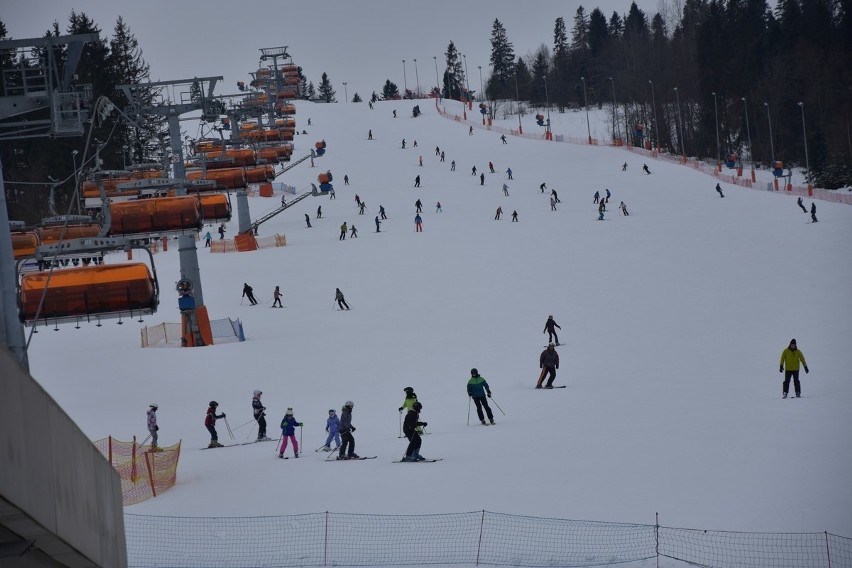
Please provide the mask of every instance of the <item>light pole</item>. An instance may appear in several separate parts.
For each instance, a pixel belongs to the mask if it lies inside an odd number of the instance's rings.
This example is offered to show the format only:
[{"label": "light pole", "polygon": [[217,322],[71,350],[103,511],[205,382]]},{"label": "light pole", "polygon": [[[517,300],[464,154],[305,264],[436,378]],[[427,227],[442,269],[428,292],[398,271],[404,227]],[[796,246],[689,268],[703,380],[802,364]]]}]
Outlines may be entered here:
[{"label": "light pole", "polygon": [[469,77],[468,70],[466,62],[466,54],[462,54],[463,60],[464,62],[465,76],[467,92],[468,93],[465,98],[470,95],[469,94],[470,90],[469,85]]},{"label": "light pole", "polygon": [[347,85],[348,83],[346,81],[342,82],[342,83],[344,87],[345,98],[345,102],[349,103],[348,96]]},{"label": "light pole", "polygon": [[775,159],[774,150],[774,144],[772,130],[770,109],[767,101],[763,103],[766,108],[768,121],[771,152],[771,161],[773,162],[772,166],[774,167],[774,157]]},{"label": "light pole", "polygon": [[480,64],[478,67],[479,70],[480,82],[481,89],[480,87],[480,102],[484,101],[484,91],[483,84],[482,75],[481,71],[482,67]]},{"label": "light pole", "polygon": [[586,113],[587,122],[588,142],[591,146],[592,140],[590,132],[590,126],[588,108],[585,78],[580,76],[583,86],[584,102]]},{"label": "light pole", "polygon": [[749,150],[750,160],[752,163],[752,169],[754,168],[753,153],[752,142],[751,142],[749,122],[748,116],[748,112],[747,101],[745,97],[740,98],[744,102],[745,115],[747,131],[747,137],[749,146]]},{"label": "light pole", "polygon": [[521,120],[521,110],[519,96],[519,91],[517,79],[517,72],[514,75],[514,80],[516,88],[516,99],[518,107],[518,112],[519,130],[519,134],[523,134]]},{"label": "light pole", "polygon": [[442,92],[438,71],[437,61],[437,57],[433,55],[434,64],[435,62],[436,80],[436,84],[438,91],[438,98],[442,98]]},{"label": "light pole", "polygon": [[614,81],[612,77],[608,77],[611,83],[613,96],[613,136],[616,136],[616,130],[618,127],[618,135],[620,138],[620,127],[617,122],[617,102],[614,87]]},{"label": "light pole", "polygon": [[546,131],[546,139],[550,140],[551,136],[550,126],[551,122],[550,120],[549,105],[549,97],[547,85],[547,79],[546,75],[543,76],[545,89],[546,99],[547,118]]},{"label": "light pole", "polygon": [[659,146],[659,137],[657,117],[656,106],[655,101],[654,88],[652,80],[648,80],[649,84],[651,85],[652,97],[652,103],[654,119],[654,125],[653,130],[655,134],[654,138],[656,143],[655,147]]},{"label": "light pole", "polygon": [[714,106],[715,126],[716,130],[717,152],[717,157],[718,161],[721,161],[721,153],[719,135],[718,115],[717,100],[717,96],[715,92],[711,92],[714,98]]},{"label": "light pole", "polygon": [[420,97],[419,73],[418,71],[417,62],[417,58],[413,59],[415,65],[416,81],[416,90],[418,98]]},{"label": "light pole", "polygon": [[402,61],[403,65],[404,77],[404,87],[403,100],[405,97],[405,95],[408,90],[407,88],[407,84],[406,69],[405,64],[406,60],[404,58]]},{"label": "light pole", "polygon": [[685,157],[684,143],[683,138],[683,131],[682,120],[679,102],[679,98],[678,87],[676,87],[672,90],[674,90],[676,97],[677,113],[679,126],[680,138],[681,153],[682,157]]},{"label": "light pole", "polygon": [[806,165],[806,172],[807,170],[806,179],[808,183],[809,188],[810,186],[809,178],[811,177],[809,166],[808,148],[807,143],[805,123],[804,107],[804,103],[800,101],[801,102],[796,103],[800,106],[802,116],[803,136],[804,147],[805,151]]}]

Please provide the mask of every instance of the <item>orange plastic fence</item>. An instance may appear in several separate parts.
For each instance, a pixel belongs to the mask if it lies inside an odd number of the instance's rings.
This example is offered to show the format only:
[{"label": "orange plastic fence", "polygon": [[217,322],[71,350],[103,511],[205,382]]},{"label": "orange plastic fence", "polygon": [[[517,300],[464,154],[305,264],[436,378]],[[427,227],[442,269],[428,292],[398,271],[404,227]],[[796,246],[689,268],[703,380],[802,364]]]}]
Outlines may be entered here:
[{"label": "orange plastic fence", "polygon": [[93,442],[97,449],[103,454],[118,473],[121,480],[123,505],[127,506],[139,503],[164,492],[175,484],[180,452],[181,442],[169,447],[160,448],[161,451],[151,451],[151,445],[140,445],[134,437],[132,442],[119,441],[110,436]]}]

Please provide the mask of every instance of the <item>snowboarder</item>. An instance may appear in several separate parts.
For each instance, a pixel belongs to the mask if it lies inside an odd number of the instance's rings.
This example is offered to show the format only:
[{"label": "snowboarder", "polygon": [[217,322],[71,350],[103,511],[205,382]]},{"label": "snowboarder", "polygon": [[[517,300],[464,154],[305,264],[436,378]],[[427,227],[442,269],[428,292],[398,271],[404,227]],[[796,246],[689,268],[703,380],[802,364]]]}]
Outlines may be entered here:
[{"label": "snowboarder", "polygon": [[416,232],[422,232],[422,218],[420,214],[416,214],[415,219],[415,228]]},{"label": "snowboarder", "polygon": [[500,220],[503,212],[501,206],[498,206],[497,210],[496,208],[496,213],[494,219],[495,220]]},{"label": "snowboarder", "polygon": [[484,186],[485,177],[483,172],[481,175],[480,173],[480,185],[483,186]]},{"label": "snowboarder", "polygon": [[416,209],[416,213],[421,213],[422,211],[422,203],[420,199],[416,199],[418,200],[415,202]]},{"label": "snowboarder", "polygon": [[220,236],[220,240],[224,240],[225,230],[225,223],[221,223],[218,229],[218,232]]},{"label": "snowboarder", "polygon": [[724,198],[724,195],[721,187],[719,183],[717,183],[715,188],[717,192],[720,196],[720,198]]},{"label": "snowboarder", "polygon": [[629,216],[629,213],[626,206],[623,201],[621,201],[619,207],[621,209],[623,216]]},{"label": "snowboarder", "polygon": [[440,202],[437,202],[436,205],[436,213],[441,212],[442,212],[442,207]]},{"label": "snowboarder", "polygon": [[382,220],[386,220],[387,218],[383,205],[380,205],[379,211],[379,215]]},{"label": "snowboarder", "polygon": [[257,441],[268,441],[267,432],[267,425],[265,417],[265,411],[266,409],[261,402],[262,391],[258,390],[253,390],[253,397],[251,402],[253,411],[253,416],[258,425],[258,434]]},{"label": "snowboarder", "polygon": [[559,345],[558,336],[554,328],[561,328],[555,321],[552,315],[549,315],[544,328],[543,333],[548,332],[548,343],[555,343]]},{"label": "snowboarder", "polygon": [[419,421],[419,415],[422,405],[420,402],[414,402],[411,408],[406,415],[403,426],[403,432],[405,436],[409,441],[405,455],[401,461],[410,462],[422,461],[425,459],[420,454],[420,449],[422,441],[419,431],[420,428],[427,426],[427,423]]},{"label": "snowboarder", "polygon": [[350,308],[347,302],[346,302],[343,294],[339,288],[336,288],[335,296],[335,300],[338,304],[340,310],[349,310]]},{"label": "snowboarder", "polygon": [[598,207],[599,215],[598,220],[604,220],[604,214],[606,210],[605,205],[605,201],[601,200]]},{"label": "snowboarder", "polygon": [[217,416],[216,411],[218,407],[218,402],[214,401],[210,401],[207,411],[204,424],[211,436],[211,441],[207,448],[223,447],[223,445],[218,442],[218,435],[215,426],[216,420],[222,418],[226,417],[225,413],[218,414]]},{"label": "snowboarder", "polygon": [[649,169],[648,168],[647,164],[643,164],[643,170],[646,174],[650,175],[651,173]]},{"label": "snowboarder", "polygon": [[513,180],[513,177],[511,168],[506,169],[506,173],[508,177],[509,180]]},{"label": "snowboarder", "polygon": [[379,233],[380,231],[380,224],[381,224],[378,214],[375,218],[376,232]]},{"label": "snowboarder", "polygon": [[342,441],[337,458],[338,460],[359,459],[358,455],[354,453],[355,441],[352,434],[356,429],[352,423],[352,412],[355,404],[351,401],[346,401],[343,406],[338,428]]},{"label": "snowboarder", "polygon": [[507,144],[507,140],[505,135],[503,133],[500,138],[503,144]]},{"label": "snowboarder", "polygon": [[593,203],[596,204],[599,202],[600,196],[600,192],[598,191],[596,191],[594,195],[594,198]]},{"label": "snowboarder", "polygon": [[353,223],[350,229],[350,238],[357,238],[357,230]]},{"label": "snowboarder", "polygon": [[347,224],[346,222],[343,222],[340,227],[340,231],[339,240],[345,240],[346,238],[346,234],[348,229]]},{"label": "snowboarder", "polygon": [[513,210],[512,214],[511,218],[512,216],[511,222],[518,222],[518,214],[516,210]]},{"label": "snowboarder", "polygon": [[505,196],[509,196],[508,185],[504,183],[503,186],[503,192]]},{"label": "snowboarder", "polygon": [[418,174],[415,178],[415,180],[414,187],[419,188],[420,186],[420,177]]},{"label": "snowboarder", "polygon": [[491,398],[491,391],[489,386],[485,379],[481,376],[476,368],[470,370],[471,377],[467,384],[467,392],[469,396],[473,401],[476,407],[477,414],[482,425],[486,425],[485,416],[483,413],[483,407],[491,424],[495,424],[492,412],[488,404],[487,397]]},{"label": "snowboarder", "polygon": [[450,171],[455,171],[456,167],[456,164],[454,159],[452,162],[451,160],[451,167]]},{"label": "snowboarder", "polygon": [[[807,208],[803,205],[803,199],[800,195],[797,200],[797,205],[806,213],[808,212]],[[209,236],[209,231],[208,234]]]},{"label": "snowboarder", "polygon": [[413,405],[417,402],[417,396],[412,387],[404,387],[405,396],[404,401],[402,405],[398,408],[400,414],[411,409]]},{"label": "snowboarder", "polygon": [[536,388],[542,388],[542,384],[544,380],[545,376],[549,375],[547,383],[544,386],[544,388],[553,388],[553,383],[556,377],[556,371],[559,367],[559,355],[555,349],[555,345],[551,342],[545,350],[540,354],[540,367],[542,370],[537,383]]},{"label": "snowboarder", "polygon": [[303,427],[303,423],[297,421],[294,417],[292,408],[287,408],[285,415],[281,422],[280,427],[282,431],[282,437],[278,457],[283,459],[288,443],[288,438],[292,443],[295,458],[299,458],[299,446],[295,434],[295,426]]},{"label": "snowboarder", "polygon": [[273,295],[274,301],[272,307],[278,307],[283,308],[283,306],[281,300],[282,295],[279,286],[276,286],[274,290]]},{"label": "snowboarder", "polygon": [[546,183],[542,183],[540,186],[540,190],[542,194],[544,193],[547,188],[546,185]]},{"label": "snowboarder", "polygon": [[147,426],[151,439],[151,444],[150,451],[161,451],[158,447],[158,431],[159,429],[157,423],[156,411],[158,410],[158,403],[151,403],[147,412]]},{"label": "snowboarder", "polygon": [[812,204],[810,210],[811,217],[811,221],[815,223],[819,221],[817,220],[816,215],[816,209],[815,202],[812,202]]},{"label": "snowboarder", "polygon": [[[210,231],[207,231],[204,237],[205,243],[205,247],[211,247],[212,241],[212,237]],[[801,197],[800,200],[801,202]]]},{"label": "snowboarder", "polygon": [[[340,420],[338,418],[334,409],[330,409],[328,412],[327,424],[325,429],[328,434],[325,444],[320,450],[323,451],[330,451],[338,449],[341,444],[339,429]],[[335,442],[335,446],[332,450],[331,445],[332,440]]]},{"label": "snowboarder", "polygon": [[242,292],[242,297],[246,298],[250,301],[250,305],[255,305],[258,303],[253,294],[253,288],[246,283],[244,283],[243,294]]},{"label": "snowboarder", "polygon": [[348,174],[345,174],[344,177],[344,183],[345,185],[349,185],[349,181]]},{"label": "snowboarder", "polygon": [[792,377],[794,386],[796,399],[801,396],[801,390],[799,378],[799,362],[801,362],[806,374],[810,372],[804,356],[801,351],[797,349],[797,344],[796,339],[791,339],[788,347],[783,350],[780,359],[779,372],[784,372],[784,379],[782,387],[782,398],[787,398],[790,380]]},{"label": "snowboarder", "polygon": [[312,226],[310,220],[309,214],[306,213],[304,214],[306,223],[306,228],[311,228]]},{"label": "snowboarder", "polygon": [[488,163],[488,168],[489,166],[490,173],[495,173],[494,167],[492,162],[490,160]]},{"label": "snowboarder", "polygon": [[316,213],[316,218],[318,219],[322,218],[322,210],[321,206],[318,206]]}]

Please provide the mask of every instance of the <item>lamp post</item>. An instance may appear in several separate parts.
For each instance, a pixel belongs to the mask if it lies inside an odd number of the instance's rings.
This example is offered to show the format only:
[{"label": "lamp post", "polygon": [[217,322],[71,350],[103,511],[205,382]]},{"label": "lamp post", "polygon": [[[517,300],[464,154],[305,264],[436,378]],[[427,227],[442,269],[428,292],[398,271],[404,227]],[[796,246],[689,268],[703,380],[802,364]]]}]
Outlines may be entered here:
[{"label": "lamp post", "polygon": [[516,100],[518,107],[517,111],[518,116],[519,126],[519,134],[523,134],[521,120],[521,110],[519,96],[519,91],[517,79],[517,72],[514,75],[514,80],[516,88]]},{"label": "lamp post", "polygon": [[468,94],[469,94],[470,90],[469,83],[469,78],[468,69],[466,61],[466,54],[462,54],[463,59],[464,63],[465,74],[466,86]]},{"label": "lamp post", "polygon": [[546,139],[550,140],[551,138],[550,124],[551,124],[550,118],[549,105],[549,97],[547,85],[547,79],[546,75],[543,76],[545,89],[546,99],[547,116],[546,133]]},{"label": "lamp post", "polygon": [[679,102],[679,98],[678,87],[676,87],[672,90],[674,90],[676,97],[677,112],[679,128],[679,136],[680,140],[681,152],[682,157],[685,157],[682,120]]},{"label": "lamp post", "polygon": [[407,84],[406,69],[405,64],[406,60],[404,58],[402,61],[403,65],[404,77],[404,85],[403,100],[405,97],[405,95],[408,90],[407,88]]},{"label": "lamp post", "polygon": [[440,84],[439,73],[438,75],[437,57],[433,55],[434,64],[435,62],[436,80],[436,84],[438,91],[438,97],[441,98],[442,96],[442,89]]},{"label": "lamp post", "polygon": [[[481,70],[482,68],[480,64],[479,66],[477,66],[479,70],[480,82],[480,101],[483,102],[484,100],[484,94],[482,76]],[[486,115],[483,115],[483,124],[487,123],[486,122]]]},{"label": "lamp post", "polygon": [[655,147],[659,145],[659,138],[657,117],[656,106],[655,101],[654,88],[652,80],[648,80],[649,84],[651,85],[652,97],[652,103],[654,119],[654,126],[653,130],[655,134],[654,139],[655,137]]},{"label": "lamp post", "polygon": [[608,77],[611,83],[613,96],[613,136],[616,136],[616,130],[618,127],[618,135],[620,138],[620,127],[617,122],[617,102],[614,87],[614,81],[612,77]]},{"label": "lamp post", "polygon": [[415,65],[416,83],[416,92],[419,99],[420,96],[419,73],[418,71],[417,62],[417,58],[413,59]]},{"label": "lamp post", "polygon": [[766,107],[769,130],[770,143],[771,149],[771,161],[774,162],[775,155],[774,154],[774,144],[772,130],[770,109],[768,103],[769,102],[764,102],[764,106]]},{"label": "lamp post", "polygon": [[809,180],[811,176],[809,165],[808,148],[807,143],[805,122],[804,107],[804,103],[800,101],[801,102],[796,103],[800,106],[802,116],[803,136],[804,148],[805,152],[806,164],[806,172],[807,170],[806,179],[808,182],[808,186],[810,189],[810,182]]},{"label": "lamp post", "polygon": [[590,132],[590,126],[588,108],[585,78],[580,76],[583,86],[584,102],[586,113],[587,122],[588,142],[591,146],[592,140]]},{"label": "lamp post", "polygon": [[753,149],[750,134],[750,129],[749,125],[748,112],[747,101],[745,97],[740,98],[744,104],[747,133],[747,137],[749,146],[749,152],[750,160],[752,163],[752,169],[754,168],[753,153]]},{"label": "lamp post", "polygon": [[347,85],[348,83],[346,81],[342,82],[342,83],[344,87],[345,98],[345,102],[349,103],[348,96]]},{"label": "lamp post", "polygon": [[717,152],[717,157],[718,161],[721,161],[721,153],[719,135],[718,115],[717,100],[717,96],[715,92],[711,92],[714,98],[714,106],[715,126],[716,130]]}]

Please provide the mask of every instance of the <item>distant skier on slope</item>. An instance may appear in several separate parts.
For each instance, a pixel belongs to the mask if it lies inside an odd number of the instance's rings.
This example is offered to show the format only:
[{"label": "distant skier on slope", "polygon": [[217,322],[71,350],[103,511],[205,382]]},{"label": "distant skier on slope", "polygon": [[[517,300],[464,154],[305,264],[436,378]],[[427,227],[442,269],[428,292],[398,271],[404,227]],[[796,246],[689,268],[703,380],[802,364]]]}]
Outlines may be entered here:
[{"label": "distant skier on slope", "polygon": [[495,424],[492,412],[488,404],[487,398],[491,398],[491,391],[489,386],[485,379],[481,376],[476,368],[470,370],[471,377],[467,384],[467,393],[475,404],[478,417],[482,425],[487,425],[483,411],[483,407],[491,424]]}]

